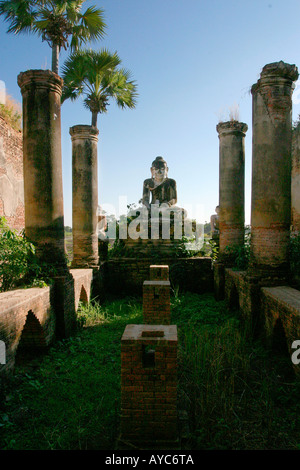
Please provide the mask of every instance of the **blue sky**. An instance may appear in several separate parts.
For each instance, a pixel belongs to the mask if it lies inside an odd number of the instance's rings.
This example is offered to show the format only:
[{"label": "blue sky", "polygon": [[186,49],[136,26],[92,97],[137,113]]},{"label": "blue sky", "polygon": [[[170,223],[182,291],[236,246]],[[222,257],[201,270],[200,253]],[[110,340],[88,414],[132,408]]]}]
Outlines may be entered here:
[{"label": "blue sky", "polygon": [[[252,100],[250,89],[259,77],[262,67],[268,63],[281,60],[300,66],[300,4],[299,0],[90,0],[85,6],[96,5],[104,9],[107,32],[105,39],[91,46],[96,49],[105,48],[119,53],[123,66],[131,70],[133,79],[137,82],[139,95],[136,110],[121,110],[111,102],[107,114],[98,116],[99,137],[98,155],[99,204],[106,208],[110,205],[118,212],[120,198],[130,203],[137,203],[141,197],[143,180],[150,177],[150,165],[156,156],[162,155],[168,163],[170,177],[177,181],[178,205],[187,208],[202,207],[202,222],[208,221],[218,202],[219,174],[219,144],[216,126],[220,119],[228,120],[230,108],[239,107],[239,121],[247,123],[249,128],[245,139],[246,155],[246,223],[250,223],[252,129]],[[21,103],[21,96],[17,81],[18,73],[30,69],[51,68],[51,49],[36,36],[6,34],[7,26],[0,17],[0,32],[1,54],[0,77],[6,84],[7,93]],[[62,109],[62,153],[64,188],[65,226],[72,224],[71,158],[72,151],[69,127],[78,124],[90,124],[91,114],[79,102],[64,102]],[[300,87],[298,83],[294,92],[293,117],[295,120],[300,112]],[[62,52],[60,64],[66,59],[67,54]]]}]

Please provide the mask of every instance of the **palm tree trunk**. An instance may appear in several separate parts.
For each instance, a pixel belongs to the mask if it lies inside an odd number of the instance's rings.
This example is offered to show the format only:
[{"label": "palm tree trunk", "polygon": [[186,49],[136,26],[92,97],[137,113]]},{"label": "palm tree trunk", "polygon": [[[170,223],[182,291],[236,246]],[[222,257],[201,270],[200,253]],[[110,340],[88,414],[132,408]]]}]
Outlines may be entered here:
[{"label": "palm tree trunk", "polygon": [[59,57],[60,49],[58,45],[53,44],[52,47],[52,71],[58,74],[59,70]]},{"label": "palm tree trunk", "polygon": [[97,117],[98,113],[96,112],[92,112],[92,126],[97,127]]}]

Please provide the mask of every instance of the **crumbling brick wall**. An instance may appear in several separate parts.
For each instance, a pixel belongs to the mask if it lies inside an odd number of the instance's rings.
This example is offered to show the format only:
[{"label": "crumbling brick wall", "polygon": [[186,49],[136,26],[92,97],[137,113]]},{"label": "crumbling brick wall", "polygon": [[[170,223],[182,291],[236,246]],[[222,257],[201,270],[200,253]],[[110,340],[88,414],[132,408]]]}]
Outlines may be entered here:
[{"label": "crumbling brick wall", "polygon": [[5,216],[10,227],[18,231],[22,230],[25,226],[24,194],[23,179],[23,162],[22,139],[22,135],[21,131],[15,131],[0,115],[0,216]]},{"label": "crumbling brick wall", "polygon": [[92,274],[92,269],[71,270],[69,275],[55,279],[54,286],[41,288],[18,289],[0,293],[0,340],[4,342],[6,351],[6,363],[0,366],[0,374],[11,371],[14,367],[16,355],[20,344],[22,348],[37,350],[47,347],[56,339],[68,336],[73,332],[76,324],[76,313],[80,299],[90,301]]},{"label": "crumbling brick wall", "polygon": [[[154,260],[145,258],[114,258],[105,262],[105,285],[108,292],[123,294],[142,294],[144,281],[150,278],[149,267],[153,264]],[[183,290],[198,293],[213,292],[213,271],[211,268],[211,259],[207,257],[196,258],[163,258],[159,260],[162,265],[169,265],[169,275],[172,288],[178,286]]]},{"label": "crumbling brick wall", "polygon": [[[278,286],[269,288],[265,287],[261,289],[261,295],[262,299],[261,303],[262,309],[262,313],[265,319],[265,331],[266,339],[269,345],[272,346],[272,341],[276,324],[280,321],[282,325],[285,337],[286,345],[291,356],[292,352],[291,346],[295,340],[300,340],[300,291],[287,286]],[[295,372],[300,373],[299,365]]]}]

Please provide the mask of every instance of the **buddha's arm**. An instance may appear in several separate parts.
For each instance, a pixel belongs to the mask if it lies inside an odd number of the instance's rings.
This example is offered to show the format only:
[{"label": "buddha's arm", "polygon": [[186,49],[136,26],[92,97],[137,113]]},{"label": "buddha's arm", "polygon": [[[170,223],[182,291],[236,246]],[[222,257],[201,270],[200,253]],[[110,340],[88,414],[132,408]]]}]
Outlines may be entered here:
[{"label": "buddha's arm", "polygon": [[170,198],[168,202],[168,205],[171,206],[175,205],[177,202],[177,188],[176,183],[174,180],[170,186]]},{"label": "buddha's arm", "polygon": [[145,180],[143,186],[143,195],[142,202],[148,209],[150,206],[150,191],[148,183],[147,185],[147,180]]}]

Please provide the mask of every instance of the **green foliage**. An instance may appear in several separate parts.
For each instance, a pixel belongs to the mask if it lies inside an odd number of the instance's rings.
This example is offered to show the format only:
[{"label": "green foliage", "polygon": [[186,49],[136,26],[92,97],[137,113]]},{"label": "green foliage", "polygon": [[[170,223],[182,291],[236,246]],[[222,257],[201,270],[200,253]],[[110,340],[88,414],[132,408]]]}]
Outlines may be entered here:
[{"label": "green foliage", "polygon": [[25,277],[28,267],[28,261],[29,257],[34,256],[35,250],[34,246],[25,239],[24,235],[19,235],[14,231],[9,229],[9,228],[4,217],[0,217],[0,290],[5,291],[10,289],[17,285]]},{"label": "green foliage", "polygon": [[42,287],[51,282],[51,278],[56,274],[55,266],[42,259],[37,256],[35,247],[25,236],[23,231],[20,235],[14,230],[10,229],[4,217],[0,217],[0,291],[4,292],[11,289],[19,287]]},{"label": "green foliage", "polygon": [[[300,383],[294,376],[289,378],[278,369],[278,357],[274,358],[262,347],[261,343],[248,336],[235,313],[228,310],[224,301],[216,302],[212,294],[199,295],[187,293],[181,296],[176,290],[172,298],[172,323],[178,325],[178,409],[186,411],[188,418],[188,432],[185,436],[182,449],[227,449],[247,450],[270,449],[298,449],[300,441],[298,419],[300,408],[299,397]],[[143,320],[142,313],[142,299],[126,298],[121,300],[114,299],[100,306],[94,299],[90,304],[81,304],[78,313],[81,326],[76,336],[57,343],[45,357],[27,365],[17,367],[11,390],[6,391],[0,424],[5,436],[4,449],[48,450],[102,450],[115,449],[115,441],[119,433],[121,382],[120,340],[127,324],[141,324]]]},{"label": "green foliage", "polygon": [[91,50],[82,50],[74,52],[66,61],[63,67],[63,71],[62,76],[64,83],[62,98],[62,102],[69,98],[73,100],[77,99],[81,94],[85,95],[84,106],[92,112],[92,125],[97,126],[97,113],[105,113],[110,100],[113,99],[120,108],[134,108],[136,104],[137,88],[135,82],[130,79],[130,72],[122,68],[117,69],[121,62],[119,57],[116,52],[113,54],[104,49],[98,52]]},{"label": "green foliage", "polygon": [[216,244],[216,241],[210,238],[208,242],[211,248],[211,252],[210,255],[213,261],[216,261],[218,259],[219,253],[219,246],[217,242]]},{"label": "green foliage", "polygon": [[142,323],[142,302],[133,298],[127,298],[122,300],[114,300],[101,307],[95,300],[88,304],[81,304],[78,313],[81,326],[76,336],[56,343],[46,356],[32,363],[32,367],[21,366],[17,369],[11,391],[7,392],[6,408],[3,412],[2,419],[0,409],[0,423],[5,434],[5,449],[28,450],[102,450],[113,449],[118,434],[120,405],[120,340],[127,323]]},{"label": "green foliage", "polygon": [[300,436],[297,427],[297,414],[300,410],[298,396],[300,389],[300,381],[293,375],[290,357],[281,357],[270,354],[259,341],[252,338],[241,324],[237,314],[228,310],[225,301],[216,302],[210,294],[202,295],[191,294],[179,295],[175,293],[172,303],[172,322],[178,325],[179,337],[179,405],[188,412],[190,433],[186,444],[188,449],[297,449]]},{"label": "green foliage", "polygon": [[251,236],[250,227],[246,226],[245,228],[244,245],[242,246],[226,247],[223,256],[223,260],[230,260],[234,269],[241,270],[246,270],[248,266],[250,257],[250,250]]},{"label": "green foliage", "polygon": [[[81,45],[93,40],[97,40],[103,37],[106,26],[103,20],[103,11],[93,6],[88,7],[85,11],[81,11],[83,4],[86,0],[0,0],[0,14],[9,25],[7,32],[17,34],[30,32],[36,34],[49,44],[54,51],[57,46],[58,49],[70,47],[72,51],[77,50]],[[56,63],[54,72],[58,73]]]}]

